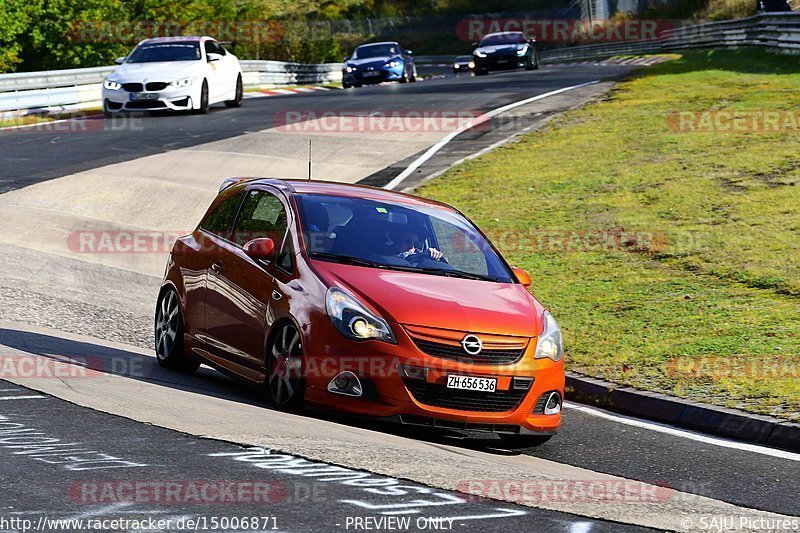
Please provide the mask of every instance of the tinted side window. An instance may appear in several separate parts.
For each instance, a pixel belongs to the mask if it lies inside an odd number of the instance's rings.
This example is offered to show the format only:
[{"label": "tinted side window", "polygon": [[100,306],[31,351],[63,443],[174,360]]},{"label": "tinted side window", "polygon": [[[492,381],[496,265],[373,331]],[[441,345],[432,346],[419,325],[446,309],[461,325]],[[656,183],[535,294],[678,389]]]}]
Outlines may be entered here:
[{"label": "tinted side window", "polygon": [[270,238],[274,241],[276,250],[281,250],[283,239],[287,229],[287,215],[282,202],[273,194],[263,191],[249,191],[243,205],[235,231],[235,242],[242,246],[252,239],[261,238]]},{"label": "tinted side window", "polygon": [[223,56],[227,54],[226,53],[222,46],[217,43],[213,41],[205,41],[204,47],[205,47],[206,54],[213,53],[218,54]]},{"label": "tinted side window", "polygon": [[244,193],[238,193],[225,200],[221,203],[203,219],[200,226],[207,231],[224,238],[229,238],[236,215]]}]

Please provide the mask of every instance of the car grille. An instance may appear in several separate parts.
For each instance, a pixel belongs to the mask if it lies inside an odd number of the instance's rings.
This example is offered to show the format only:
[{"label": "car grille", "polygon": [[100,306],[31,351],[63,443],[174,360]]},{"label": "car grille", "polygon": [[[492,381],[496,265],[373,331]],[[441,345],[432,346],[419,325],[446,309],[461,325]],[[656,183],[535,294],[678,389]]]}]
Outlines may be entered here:
[{"label": "car grille", "polygon": [[404,380],[406,388],[419,403],[430,406],[468,411],[489,412],[502,412],[512,410],[520,404],[527,394],[529,390],[519,390],[497,391],[492,393],[454,389],[450,389],[443,385],[410,379]]},{"label": "car grille", "polygon": [[126,91],[131,92],[141,92],[143,89],[143,84],[141,83],[124,83],[126,84],[122,84],[122,88]]},{"label": "car grille", "polygon": [[163,101],[155,100],[150,100],[148,101],[136,101],[128,102],[125,106],[129,109],[162,109],[167,107]]},{"label": "car grille", "polygon": [[356,80],[361,83],[376,83],[386,81],[388,78],[389,72],[385,70],[377,70],[380,74],[376,76],[364,76],[364,72],[357,72],[355,76]]},{"label": "car grille", "polygon": [[518,68],[520,61],[524,61],[524,56],[522,57],[514,55],[500,55],[496,56],[490,56],[481,60],[481,66],[484,68],[499,69],[497,70],[505,69]]},{"label": "car grille", "polygon": [[470,355],[465,353],[461,346],[455,346],[417,339],[413,339],[418,348],[425,353],[432,356],[466,363],[477,364],[497,365],[502,364],[512,364],[518,361],[522,356],[524,352],[524,348],[515,350],[482,350],[480,354],[476,355]]},{"label": "car grille", "polygon": [[423,353],[438,358],[456,361],[468,364],[497,365],[514,364],[522,358],[529,342],[527,338],[482,334],[478,334],[483,343],[483,348],[478,355],[467,354],[459,342],[469,333],[465,332],[413,326],[406,326],[406,330],[415,344]]},{"label": "car grille", "polygon": [[150,82],[145,85],[147,91],[159,91],[163,90],[169,85],[165,82]]}]

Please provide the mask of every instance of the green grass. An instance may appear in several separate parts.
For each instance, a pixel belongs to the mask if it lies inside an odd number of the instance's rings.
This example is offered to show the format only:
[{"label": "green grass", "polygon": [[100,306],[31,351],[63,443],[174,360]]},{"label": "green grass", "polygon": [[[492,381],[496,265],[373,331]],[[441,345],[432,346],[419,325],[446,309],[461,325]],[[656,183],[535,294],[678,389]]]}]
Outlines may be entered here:
[{"label": "green grass", "polygon": [[[555,314],[565,330],[570,369],[630,385],[794,419],[800,419],[800,134],[796,128],[772,132],[681,132],[670,129],[670,115],[677,111],[800,111],[800,59],[746,50],[687,53],[622,83],[603,101],[570,113],[541,131],[524,136],[521,141],[459,166],[423,187],[420,193],[458,206],[483,228],[497,234],[506,257],[531,272],[534,292]],[[576,241],[586,234],[614,235],[640,231],[640,239],[653,239],[653,246],[586,247]],[[565,235],[573,239],[557,248],[541,235]]]}]

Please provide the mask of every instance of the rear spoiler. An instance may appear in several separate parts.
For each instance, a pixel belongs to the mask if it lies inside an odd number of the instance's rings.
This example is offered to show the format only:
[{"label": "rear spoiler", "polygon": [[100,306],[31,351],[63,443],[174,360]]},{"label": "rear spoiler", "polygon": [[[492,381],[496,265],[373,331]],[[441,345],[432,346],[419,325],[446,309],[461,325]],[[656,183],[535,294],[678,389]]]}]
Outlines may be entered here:
[{"label": "rear spoiler", "polygon": [[218,194],[222,192],[232,186],[244,182],[253,180],[259,178],[249,177],[233,177],[231,178],[226,178],[221,184],[218,191]]}]

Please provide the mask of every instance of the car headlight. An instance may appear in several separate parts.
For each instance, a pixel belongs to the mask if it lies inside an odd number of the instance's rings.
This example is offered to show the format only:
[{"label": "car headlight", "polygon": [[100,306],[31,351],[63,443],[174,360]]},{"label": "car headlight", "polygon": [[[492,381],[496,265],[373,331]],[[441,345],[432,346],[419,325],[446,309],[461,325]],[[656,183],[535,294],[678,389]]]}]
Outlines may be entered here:
[{"label": "car headlight", "polygon": [[535,354],[535,359],[549,358],[556,362],[560,361],[563,356],[563,339],[561,330],[557,322],[547,310],[543,313],[544,323],[544,330],[538,339]]},{"label": "car headlight", "polygon": [[528,49],[527,45],[524,45],[524,46],[518,49],[516,53],[519,56],[525,55]]},{"label": "car headlight", "polygon": [[397,68],[399,65],[400,67],[400,62],[396,61],[389,61],[391,62],[387,62],[385,66],[388,68]]},{"label": "car headlight", "polygon": [[480,49],[476,49],[474,53],[477,57],[482,57],[480,58],[487,57],[487,54],[481,50]]},{"label": "car headlight", "polygon": [[356,71],[357,69],[356,67],[348,66],[346,66],[344,70],[346,73],[350,73]]},{"label": "car headlight", "polygon": [[471,69],[475,67],[475,63],[472,61],[471,60],[468,64],[468,69],[469,67]]},{"label": "car headlight", "polygon": [[103,83],[103,87],[106,89],[115,91],[120,89],[121,88],[121,84],[115,81],[109,80],[105,80]]},{"label": "car headlight", "polygon": [[186,87],[192,85],[194,79],[190,78],[185,78],[178,80],[174,81],[169,84],[170,87]]},{"label": "car headlight", "polygon": [[341,289],[333,287],[328,290],[326,298],[326,311],[335,327],[344,335],[355,340],[366,340],[373,339],[396,344],[397,342],[387,322],[369,310],[355,298]]}]

